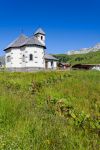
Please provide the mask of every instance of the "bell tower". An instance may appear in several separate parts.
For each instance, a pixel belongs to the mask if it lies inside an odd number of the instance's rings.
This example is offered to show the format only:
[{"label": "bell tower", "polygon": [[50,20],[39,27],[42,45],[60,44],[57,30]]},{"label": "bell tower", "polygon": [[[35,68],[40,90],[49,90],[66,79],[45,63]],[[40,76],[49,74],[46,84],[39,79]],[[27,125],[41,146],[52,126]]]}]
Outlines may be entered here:
[{"label": "bell tower", "polygon": [[40,27],[34,34],[34,35],[45,47],[45,33]]}]

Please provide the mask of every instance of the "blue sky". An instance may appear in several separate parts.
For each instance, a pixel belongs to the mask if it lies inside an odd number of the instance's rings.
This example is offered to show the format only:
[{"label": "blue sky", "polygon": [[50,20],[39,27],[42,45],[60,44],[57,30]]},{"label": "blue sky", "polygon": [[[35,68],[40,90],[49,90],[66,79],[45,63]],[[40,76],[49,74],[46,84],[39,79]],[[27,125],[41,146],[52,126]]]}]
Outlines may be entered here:
[{"label": "blue sky", "polygon": [[31,36],[38,27],[42,27],[45,30],[46,34],[47,51],[50,53],[65,53],[67,50],[78,49],[85,47],[89,47],[94,45],[99,42],[100,42],[100,0],[0,0],[0,55],[3,55],[3,48],[5,48],[9,43],[10,42],[20,35],[21,31],[23,30],[23,31],[26,35]]}]

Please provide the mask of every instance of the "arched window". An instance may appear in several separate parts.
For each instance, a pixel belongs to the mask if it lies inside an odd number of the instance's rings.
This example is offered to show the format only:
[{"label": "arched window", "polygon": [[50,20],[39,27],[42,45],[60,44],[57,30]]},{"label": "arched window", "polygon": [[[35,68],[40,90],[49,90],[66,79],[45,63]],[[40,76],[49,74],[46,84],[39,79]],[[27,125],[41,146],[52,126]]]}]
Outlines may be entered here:
[{"label": "arched window", "polygon": [[33,59],[33,55],[31,53],[29,56],[29,60],[32,61]]},{"label": "arched window", "polygon": [[41,36],[41,40],[43,40],[43,36]]},{"label": "arched window", "polygon": [[25,55],[22,56],[22,61],[25,62]]},{"label": "arched window", "polygon": [[9,56],[7,56],[7,62],[10,62],[11,61],[11,57]]}]

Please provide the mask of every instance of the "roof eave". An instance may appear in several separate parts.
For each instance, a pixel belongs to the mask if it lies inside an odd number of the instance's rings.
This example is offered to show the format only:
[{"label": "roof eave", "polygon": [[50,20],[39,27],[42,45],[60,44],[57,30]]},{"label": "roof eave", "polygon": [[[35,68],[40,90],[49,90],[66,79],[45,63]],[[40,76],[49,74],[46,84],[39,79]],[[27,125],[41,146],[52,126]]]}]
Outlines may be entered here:
[{"label": "roof eave", "polygon": [[60,61],[58,59],[54,59],[44,58],[45,60],[49,60]]},{"label": "roof eave", "polygon": [[10,49],[11,48],[13,47],[9,47],[7,48],[6,48],[2,51],[6,51]]},{"label": "roof eave", "polygon": [[40,32],[33,34],[36,35],[40,34],[45,36],[47,34],[43,33],[38,33]]},{"label": "roof eave", "polygon": [[6,51],[12,48],[20,48],[22,46],[18,46],[14,47],[9,47],[3,50],[4,51]]},{"label": "roof eave", "polygon": [[30,45],[34,46],[38,46],[43,47],[46,49],[46,46],[41,45],[37,44],[25,44],[19,47],[27,46],[31,46]]},{"label": "roof eave", "polygon": [[45,50],[46,48],[46,46],[44,46],[36,44],[24,44],[24,45],[16,47],[9,47],[4,49],[3,51],[6,51],[10,49],[11,48],[20,48],[26,46],[33,45],[37,46],[44,47]]}]

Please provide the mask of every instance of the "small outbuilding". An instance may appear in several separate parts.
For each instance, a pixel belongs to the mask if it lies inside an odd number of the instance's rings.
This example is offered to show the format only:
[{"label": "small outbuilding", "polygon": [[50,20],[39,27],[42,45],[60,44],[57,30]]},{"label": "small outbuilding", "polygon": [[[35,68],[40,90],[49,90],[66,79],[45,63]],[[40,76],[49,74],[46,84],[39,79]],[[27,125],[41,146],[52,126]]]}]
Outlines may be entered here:
[{"label": "small outbuilding", "polygon": [[72,64],[59,62],[58,64],[58,68],[61,69],[65,69],[63,70],[70,69],[71,65]]},{"label": "small outbuilding", "polygon": [[45,69],[56,69],[57,67],[57,65],[58,59],[52,56],[53,55],[45,54],[44,58],[45,60]]},{"label": "small outbuilding", "polygon": [[72,66],[72,69],[79,69],[92,70],[100,70],[100,64],[76,64]]}]

